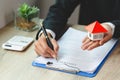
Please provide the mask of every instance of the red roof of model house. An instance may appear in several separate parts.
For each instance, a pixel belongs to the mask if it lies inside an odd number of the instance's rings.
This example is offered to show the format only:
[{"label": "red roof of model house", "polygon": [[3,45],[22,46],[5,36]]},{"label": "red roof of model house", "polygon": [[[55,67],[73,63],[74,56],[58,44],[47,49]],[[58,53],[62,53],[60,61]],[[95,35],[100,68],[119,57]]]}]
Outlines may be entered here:
[{"label": "red roof of model house", "polygon": [[97,21],[94,22],[85,27],[86,30],[91,33],[98,33],[107,32],[107,30]]}]

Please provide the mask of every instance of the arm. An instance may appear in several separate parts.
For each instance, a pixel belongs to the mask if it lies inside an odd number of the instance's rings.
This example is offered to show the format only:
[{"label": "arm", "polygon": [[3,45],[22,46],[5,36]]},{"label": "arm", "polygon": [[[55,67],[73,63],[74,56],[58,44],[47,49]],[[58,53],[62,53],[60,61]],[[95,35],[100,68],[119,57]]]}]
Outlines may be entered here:
[{"label": "arm", "polygon": [[56,39],[60,38],[65,31],[65,27],[67,23],[68,19],[74,10],[77,5],[79,4],[79,0],[57,0],[55,4],[54,5],[50,7],[49,12],[46,18],[43,23],[46,28],[47,29],[51,29],[54,33],[55,31],[56,37]]},{"label": "arm", "polygon": [[114,38],[120,38],[120,20],[115,20],[110,22],[113,23],[115,26],[113,37]]},{"label": "arm", "polygon": [[[75,8],[79,3],[79,0],[57,0],[55,4],[54,5],[50,7],[49,12],[46,18],[43,23],[43,25],[44,25],[46,29],[53,30],[51,31],[55,32],[56,36],[55,38],[57,39],[60,38],[65,31],[65,27],[67,23],[67,21],[71,14]],[[53,38],[54,39],[50,38],[50,39],[53,45],[54,49],[55,50],[50,49],[46,42],[45,36],[43,34],[39,37],[38,38],[40,31],[41,33],[41,29],[40,29],[36,37],[37,41],[35,43],[35,52],[39,55],[43,56],[44,57],[54,57],[51,55],[57,55],[58,49],[59,49],[59,45],[58,45],[56,40]]]}]

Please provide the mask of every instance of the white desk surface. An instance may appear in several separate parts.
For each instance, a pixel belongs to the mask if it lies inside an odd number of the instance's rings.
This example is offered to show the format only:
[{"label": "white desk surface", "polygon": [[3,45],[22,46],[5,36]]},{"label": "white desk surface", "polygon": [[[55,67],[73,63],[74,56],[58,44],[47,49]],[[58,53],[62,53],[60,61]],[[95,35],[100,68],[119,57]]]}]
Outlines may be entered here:
[{"label": "white desk surface", "polygon": [[[112,53],[99,72],[95,77],[91,78],[80,76],[75,75],[61,72],[57,71],[50,70],[36,67],[34,67],[31,65],[33,60],[35,59],[37,55],[36,54],[34,51],[34,43],[31,43],[33,44],[24,51],[22,52],[11,51],[5,50],[0,47],[0,80],[120,80],[120,43]],[[20,35],[29,36],[35,38],[35,36],[37,32],[37,30],[32,32],[23,32],[25,31],[16,30],[13,26],[13,24],[10,24],[5,27],[1,29],[0,30],[0,45],[2,45],[2,43],[6,41],[10,38],[15,35]],[[78,25],[74,26],[78,29],[79,29],[82,27],[78,28]]]}]

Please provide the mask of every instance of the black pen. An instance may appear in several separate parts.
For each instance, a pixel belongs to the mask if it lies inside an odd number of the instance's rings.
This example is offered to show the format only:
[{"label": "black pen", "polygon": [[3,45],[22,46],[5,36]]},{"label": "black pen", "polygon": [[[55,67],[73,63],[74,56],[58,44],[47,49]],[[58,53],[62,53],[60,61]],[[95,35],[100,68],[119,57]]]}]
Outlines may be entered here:
[{"label": "black pen", "polygon": [[[45,28],[43,24],[42,26],[42,23],[40,23],[42,29],[47,42],[48,46],[53,50],[54,50],[54,48],[49,38]],[[54,58],[56,57],[55,55]],[[56,59],[57,61],[57,58]]]}]

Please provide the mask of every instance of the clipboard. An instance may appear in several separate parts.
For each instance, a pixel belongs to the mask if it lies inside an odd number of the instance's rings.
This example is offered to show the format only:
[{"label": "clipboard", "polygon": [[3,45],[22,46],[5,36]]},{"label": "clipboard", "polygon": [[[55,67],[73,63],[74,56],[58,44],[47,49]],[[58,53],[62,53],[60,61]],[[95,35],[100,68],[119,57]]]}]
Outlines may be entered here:
[{"label": "clipboard", "polygon": [[[39,63],[34,60],[32,63],[33,66],[41,67],[42,68],[54,70],[63,72],[77,75],[81,76],[90,77],[91,78],[97,75],[97,74],[100,70],[104,64],[105,62],[108,58],[110,54],[111,54],[115,47],[118,41],[119,40],[115,40],[115,42],[114,42],[112,47],[111,48],[108,52],[103,59],[99,64],[93,73],[86,72],[84,71],[80,71],[82,70],[75,72],[77,71],[62,70],[64,69],[51,68],[45,64],[43,63]],[[63,38],[67,37],[65,36],[61,37]],[[73,30],[72,28],[71,30]],[[66,33],[68,33],[67,31]],[[75,31],[76,33],[76,30]],[[85,35],[86,35],[86,34],[85,33]]]}]

